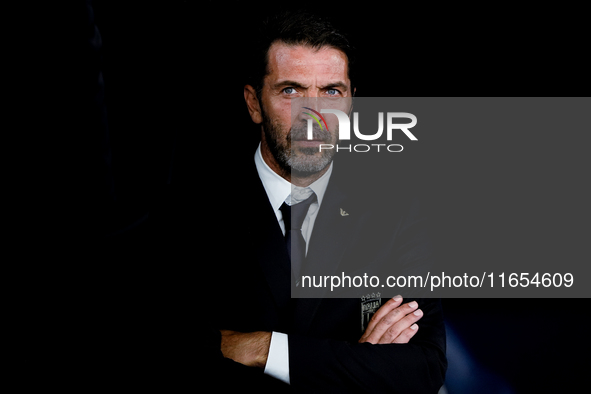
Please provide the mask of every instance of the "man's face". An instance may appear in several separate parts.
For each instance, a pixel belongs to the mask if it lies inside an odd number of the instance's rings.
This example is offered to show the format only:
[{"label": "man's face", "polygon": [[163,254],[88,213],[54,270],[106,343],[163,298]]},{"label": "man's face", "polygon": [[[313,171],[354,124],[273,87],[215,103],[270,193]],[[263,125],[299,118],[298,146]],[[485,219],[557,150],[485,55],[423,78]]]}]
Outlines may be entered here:
[{"label": "man's face", "polygon": [[263,124],[263,136],[266,146],[279,166],[283,169],[303,175],[313,174],[322,170],[331,163],[334,149],[319,150],[320,144],[335,144],[338,138],[338,122],[335,116],[325,116],[328,128],[321,128],[313,121],[314,140],[307,140],[307,121],[310,117],[303,114],[300,108],[294,110],[299,116],[292,116],[292,104],[299,101],[291,102],[295,98],[310,98],[308,106],[317,107],[316,100],[323,98],[339,98],[352,96],[348,74],[347,56],[341,51],[331,47],[323,47],[318,50],[307,46],[290,46],[276,41],[270,48],[268,54],[268,74],[265,78],[261,98],[261,112]]}]

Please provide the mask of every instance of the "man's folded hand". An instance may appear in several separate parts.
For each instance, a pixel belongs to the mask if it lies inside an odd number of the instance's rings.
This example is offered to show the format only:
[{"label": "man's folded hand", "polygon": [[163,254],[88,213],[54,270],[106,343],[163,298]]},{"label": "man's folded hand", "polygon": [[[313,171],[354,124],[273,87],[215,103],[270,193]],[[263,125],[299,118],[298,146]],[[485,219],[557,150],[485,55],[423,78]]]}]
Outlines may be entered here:
[{"label": "man's folded hand", "polygon": [[415,323],[423,316],[423,312],[419,309],[416,300],[402,305],[402,296],[396,296],[381,306],[371,319],[365,332],[359,340],[359,343],[369,342],[373,344],[408,343],[418,330],[418,325]]}]

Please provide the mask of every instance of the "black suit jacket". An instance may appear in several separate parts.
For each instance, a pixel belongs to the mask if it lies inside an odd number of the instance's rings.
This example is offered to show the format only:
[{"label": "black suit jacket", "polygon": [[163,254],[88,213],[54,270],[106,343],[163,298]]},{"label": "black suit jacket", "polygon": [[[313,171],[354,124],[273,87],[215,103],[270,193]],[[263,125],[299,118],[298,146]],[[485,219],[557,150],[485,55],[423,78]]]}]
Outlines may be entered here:
[{"label": "black suit jacket", "polygon": [[[440,301],[435,299],[417,299],[424,315],[418,323],[420,329],[408,344],[371,345],[357,343],[363,332],[361,324],[361,298],[338,299],[320,298],[290,299],[291,272],[282,232],[253,163],[241,181],[240,204],[236,203],[237,194],[225,194],[231,197],[218,212],[226,212],[229,216],[218,216],[209,234],[218,251],[212,274],[211,302],[231,308],[212,308],[216,328],[243,331],[276,331],[288,334],[291,387],[304,392],[437,392],[443,383],[446,368],[445,347],[445,332]],[[383,199],[388,204],[386,214],[375,195],[348,193],[335,178],[336,165],[313,228],[304,271],[319,263],[336,273],[365,261],[369,264],[391,262],[393,276],[405,271],[407,266],[429,263],[431,258],[424,228],[416,200],[400,195]],[[340,207],[349,212],[348,216],[341,216]],[[379,234],[371,230],[380,225]],[[401,290],[405,303],[410,301]],[[385,220],[389,231],[383,231]]]}]

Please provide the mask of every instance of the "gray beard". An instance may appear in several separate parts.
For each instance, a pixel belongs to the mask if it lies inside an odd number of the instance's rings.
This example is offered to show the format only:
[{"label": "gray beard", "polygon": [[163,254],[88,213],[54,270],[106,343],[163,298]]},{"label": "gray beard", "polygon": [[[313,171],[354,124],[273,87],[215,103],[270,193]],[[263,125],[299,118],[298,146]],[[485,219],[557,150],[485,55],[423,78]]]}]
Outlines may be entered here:
[{"label": "gray beard", "polygon": [[[318,148],[300,148],[297,152],[291,148],[291,142],[292,138],[302,139],[307,133],[307,128],[293,128],[283,137],[282,125],[272,122],[263,111],[263,126],[266,140],[272,154],[279,165],[286,171],[290,171],[292,175],[301,176],[308,176],[319,172],[326,168],[332,161],[335,152],[333,148],[321,151],[321,155],[317,156]],[[331,134],[314,126],[314,135],[330,143]]]},{"label": "gray beard", "polygon": [[288,154],[288,150],[284,150],[280,151],[281,161],[285,163],[285,166],[291,169],[292,174],[300,175],[304,176],[313,174],[321,171],[329,165],[333,158],[334,150],[323,150],[321,156],[313,156],[318,152],[318,148],[300,148],[298,156],[295,151],[290,149]]}]

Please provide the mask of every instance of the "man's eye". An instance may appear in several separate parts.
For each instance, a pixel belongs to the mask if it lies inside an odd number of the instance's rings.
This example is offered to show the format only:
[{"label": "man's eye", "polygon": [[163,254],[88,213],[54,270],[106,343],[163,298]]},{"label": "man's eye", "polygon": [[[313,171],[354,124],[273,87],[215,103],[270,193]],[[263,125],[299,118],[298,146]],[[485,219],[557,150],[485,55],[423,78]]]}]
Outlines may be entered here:
[{"label": "man's eye", "polygon": [[291,87],[287,87],[283,89],[283,93],[289,94],[293,94],[297,92],[296,91],[295,88]]},{"label": "man's eye", "polygon": [[340,92],[338,90],[334,89],[328,89],[327,92],[328,95],[338,95]]}]

